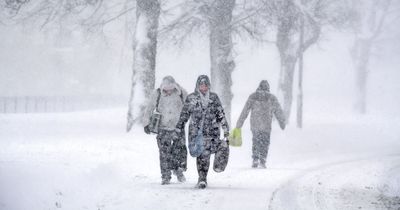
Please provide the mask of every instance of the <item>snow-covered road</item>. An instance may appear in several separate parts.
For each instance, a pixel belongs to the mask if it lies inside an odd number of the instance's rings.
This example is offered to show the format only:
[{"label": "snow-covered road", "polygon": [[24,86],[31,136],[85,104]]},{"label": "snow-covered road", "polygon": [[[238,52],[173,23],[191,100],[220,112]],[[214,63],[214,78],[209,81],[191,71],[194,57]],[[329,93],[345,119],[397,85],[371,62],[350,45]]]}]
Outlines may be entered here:
[{"label": "snow-covered road", "polygon": [[391,209],[396,210],[400,209],[400,175],[400,156],[388,156],[384,157],[377,157],[360,160],[349,161],[325,165],[312,169],[306,171],[276,190],[271,198],[269,206],[269,210],[288,209],[300,209],[298,210],[319,209]]},{"label": "snow-covered road", "polygon": [[197,179],[194,158],[188,157],[187,183],[178,183],[174,178],[171,185],[165,186],[160,185],[160,178],[158,152],[154,136],[144,135],[141,128],[137,127],[128,134],[124,130],[126,109],[115,109],[83,112],[52,114],[16,114],[0,115],[0,210],[92,209],[96,210],[157,209],[299,209],[398,209],[398,198],[400,194],[399,172],[400,162],[400,133],[393,128],[399,122],[382,124],[378,121],[372,124],[365,123],[365,119],[356,121],[334,122],[312,121],[302,131],[290,126],[283,132],[274,128],[267,169],[250,169],[251,157],[251,134],[247,127],[243,130],[244,144],[239,148],[231,148],[230,162],[225,172],[219,174],[209,171],[209,187],[205,190],[194,189]]}]

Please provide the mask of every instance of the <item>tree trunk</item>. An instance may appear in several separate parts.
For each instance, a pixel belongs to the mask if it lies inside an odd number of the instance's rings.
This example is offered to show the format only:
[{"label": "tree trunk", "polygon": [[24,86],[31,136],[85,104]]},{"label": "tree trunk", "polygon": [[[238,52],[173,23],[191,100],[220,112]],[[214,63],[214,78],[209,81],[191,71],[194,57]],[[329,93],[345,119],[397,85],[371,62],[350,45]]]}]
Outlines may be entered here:
[{"label": "tree trunk", "polygon": [[157,34],[160,11],[160,5],[159,0],[137,0],[135,34],[133,41],[133,67],[132,86],[129,104],[127,132],[131,129],[132,125],[136,123],[142,123],[142,121],[147,100],[155,86],[155,68],[156,62],[157,40]]},{"label": "tree trunk", "polygon": [[304,45],[303,47],[304,41],[304,17],[302,14],[301,18],[300,33],[299,42],[300,40],[300,52],[299,56],[298,73],[298,90],[297,109],[297,126],[298,128],[302,128],[303,122],[303,59],[304,49],[303,51]]},{"label": "tree trunk", "polygon": [[235,65],[232,54],[233,44],[231,30],[232,12],[235,5],[235,0],[216,0],[215,4],[212,9],[210,20],[210,49],[211,71],[211,76],[212,88],[219,96],[225,112],[228,123],[230,124],[231,110],[231,103],[233,96],[231,89],[232,83],[232,73],[235,67]]},{"label": "tree trunk", "polygon": [[[281,66],[278,90],[278,98],[283,102],[283,108],[286,119],[286,123],[289,123],[291,111],[293,95],[293,85],[295,66],[298,58],[311,46],[318,41],[321,31],[320,25],[312,18],[307,15],[300,12],[296,11],[293,1],[289,0],[286,0],[281,10],[282,14],[278,25],[277,42],[277,46],[280,54]],[[302,32],[302,43],[299,42],[299,35],[298,35],[301,24],[305,24],[304,29],[310,30]],[[301,19],[303,23],[298,23]]]},{"label": "tree trunk", "polygon": [[288,0],[285,3],[282,8],[283,13],[278,26],[277,40],[276,44],[278,48],[280,55],[280,59],[281,65],[279,82],[278,87],[278,97],[281,103],[283,103],[283,109],[286,119],[286,123],[290,122],[289,121],[291,111],[292,99],[293,80],[294,76],[295,65],[297,61],[298,43],[293,41],[296,28],[295,23],[296,19],[293,7],[293,2]]},{"label": "tree trunk", "polygon": [[281,70],[279,82],[278,92],[280,95],[280,97],[283,102],[283,109],[286,119],[286,123],[288,123],[291,112],[291,111],[293,96],[292,89],[293,91],[293,85],[295,66],[297,61],[297,57],[292,55],[288,55],[283,53],[281,53]]},{"label": "tree trunk", "polygon": [[361,24],[361,27],[365,30],[362,30],[360,36],[356,37],[355,43],[352,54],[353,60],[355,65],[356,77],[356,86],[357,92],[355,104],[356,111],[364,115],[367,111],[367,83],[369,71],[368,66],[371,54],[372,46],[376,44],[376,40],[380,35],[383,31],[384,23],[386,18],[388,14],[388,10],[391,6],[393,0],[387,0],[385,1],[371,1],[365,5],[367,13],[365,16],[364,24]]},{"label": "tree trunk", "polygon": [[369,61],[371,49],[371,41],[367,39],[360,39],[355,42],[357,43],[355,47],[356,59],[355,63],[356,67],[356,85],[357,89],[356,102],[355,106],[357,111],[362,114],[365,114],[367,110],[367,105],[366,100],[367,90],[368,68],[367,68]]}]

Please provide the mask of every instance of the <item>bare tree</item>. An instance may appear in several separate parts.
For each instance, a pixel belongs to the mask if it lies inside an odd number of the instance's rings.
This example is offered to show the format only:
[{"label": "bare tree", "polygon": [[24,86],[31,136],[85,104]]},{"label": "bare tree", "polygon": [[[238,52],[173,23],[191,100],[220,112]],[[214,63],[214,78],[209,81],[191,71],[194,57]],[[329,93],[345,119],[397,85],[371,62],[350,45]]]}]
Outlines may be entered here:
[{"label": "bare tree", "polygon": [[220,97],[228,120],[230,123],[231,109],[231,103],[233,96],[231,89],[232,83],[232,73],[235,67],[234,56],[234,49],[233,37],[236,35],[242,38],[261,39],[263,27],[259,27],[261,21],[257,20],[258,14],[262,8],[256,6],[265,6],[258,1],[254,3],[238,0],[189,0],[177,6],[181,9],[181,14],[168,23],[161,29],[162,39],[181,46],[189,37],[195,33],[208,38],[210,49],[210,68],[212,88]]},{"label": "bare tree", "polygon": [[133,49],[134,51],[134,57],[132,83],[131,96],[129,104],[128,118],[127,131],[129,131],[134,123],[138,122],[142,122],[146,102],[155,85],[155,69],[156,63],[157,41],[158,28],[160,12],[160,4],[159,0],[137,0],[136,26]]},{"label": "bare tree", "polygon": [[390,0],[378,0],[376,1],[368,0],[360,2],[356,1],[353,2],[358,14],[358,20],[355,29],[355,38],[354,45],[351,51],[356,74],[356,86],[357,92],[355,104],[355,107],[358,112],[363,114],[367,112],[367,83],[369,75],[369,68],[368,68],[371,57],[372,51],[378,44],[378,39],[389,25],[386,23],[387,19],[398,20],[398,17],[390,17],[392,13],[398,13],[399,8]]},{"label": "bare tree", "polygon": [[[317,42],[321,35],[321,31],[323,27],[331,26],[340,27],[348,20],[348,11],[344,9],[346,6],[345,1],[321,0],[274,0],[265,2],[268,6],[266,11],[268,18],[272,18],[277,29],[276,38],[276,45],[279,51],[281,68],[280,73],[278,91],[278,97],[283,103],[284,112],[288,123],[290,117],[293,98],[293,87],[295,70],[295,66],[298,60],[308,48]],[[300,36],[301,31],[303,34]]]},{"label": "bare tree", "polygon": [[233,48],[231,24],[232,20],[232,14],[235,4],[235,0],[217,0],[212,2],[212,4],[208,5],[209,23],[210,52],[211,68],[211,78],[213,89],[220,97],[229,123],[230,123],[231,109],[231,103],[233,96],[231,89],[232,83],[232,73],[235,67],[235,64],[232,53]]},{"label": "bare tree", "polygon": [[26,0],[7,0],[0,4],[0,8],[2,11],[1,21],[12,24],[24,24],[28,23],[35,26],[39,26],[41,30],[48,30],[53,28],[68,27],[80,27],[91,32],[97,32],[103,29],[104,26],[134,10],[134,5],[130,1],[122,0],[118,0],[110,2],[101,0],[38,0],[34,1]]},{"label": "bare tree", "polygon": [[[75,27],[79,27],[91,34],[101,34],[103,29],[106,25],[115,21],[123,17],[130,17],[128,28],[134,28],[133,45],[133,65],[132,88],[129,104],[127,130],[129,131],[134,123],[141,123],[145,104],[151,90],[154,89],[155,77],[155,64],[157,48],[157,43],[158,23],[161,9],[160,0],[138,0],[134,1],[122,0],[111,1],[95,0],[41,0],[37,1],[23,0],[5,0],[0,6],[3,11],[7,11],[8,15],[2,17],[1,20],[5,22],[18,23],[32,22],[43,30],[50,30],[54,25],[59,31],[75,30]],[[136,7],[136,16],[128,16]]]}]

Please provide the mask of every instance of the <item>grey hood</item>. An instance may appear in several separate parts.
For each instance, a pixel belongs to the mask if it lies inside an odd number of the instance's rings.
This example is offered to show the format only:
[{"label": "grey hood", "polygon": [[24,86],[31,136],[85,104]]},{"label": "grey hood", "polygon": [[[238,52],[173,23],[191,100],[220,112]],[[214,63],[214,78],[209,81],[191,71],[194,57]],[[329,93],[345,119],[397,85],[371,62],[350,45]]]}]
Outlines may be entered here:
[{"label": "grey hood", "polygon": [[[197,92],[200,98],[201,103],[203,108],[207,107],[210,102],[210,81],[207,75],[200,75],[197,80],[196,85],[195,92]],[[200,87],[200,83],[201,83],[203,82],[208,86],[208,90],[204,95],[200,92],[199,87]]]},{"label": "grey hood", "polygon": [[254,96],[256,100],[263,101],[269,98],[270,93],[270,88],[269,84],[267,80],[262,80],[259,85],[256,91]]},{"label": "grey hood", "polygon": [[203,80],[206,83],[209,89],[210,92],[211,86],[211,85],[209,77],[206,75],[200,75],[197,80],[195,90],[195,92],[199,92],[200,94],[199,89],[200,84]]},{"label": "grey hood", "polygon": [[257,89],[257,91],[265,91],[270,92],[270,86],[267,80],[262,80],[259,85]]}]

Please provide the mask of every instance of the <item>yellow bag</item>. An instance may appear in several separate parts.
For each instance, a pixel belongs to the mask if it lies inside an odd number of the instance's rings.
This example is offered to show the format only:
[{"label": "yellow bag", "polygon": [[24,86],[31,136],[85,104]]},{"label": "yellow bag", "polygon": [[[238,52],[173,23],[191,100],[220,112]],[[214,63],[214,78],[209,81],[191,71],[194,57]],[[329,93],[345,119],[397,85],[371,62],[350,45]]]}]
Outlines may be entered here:
[{"label": "yellow bag", "polygon": [[231,146],[240,147],[242,145],[242,141],[241,130],[240,128],[234,128],[229,137],[229,145]]}]

